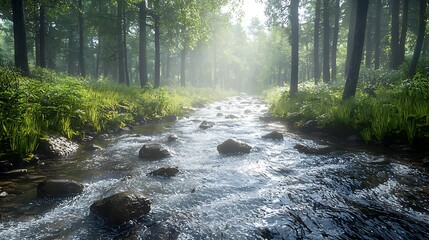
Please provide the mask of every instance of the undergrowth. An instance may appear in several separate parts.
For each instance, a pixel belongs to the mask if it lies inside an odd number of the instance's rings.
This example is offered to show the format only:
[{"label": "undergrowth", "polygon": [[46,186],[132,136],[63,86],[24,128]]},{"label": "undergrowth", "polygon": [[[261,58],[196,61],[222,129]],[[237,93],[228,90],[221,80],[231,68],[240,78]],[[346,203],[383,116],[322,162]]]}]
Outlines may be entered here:
[{"label": "undergrowth", "polygon": [[142,88],[123,86],[103,78],[96,80],[72,77],[68,75],[40,68],[33,69],[31,78],[22,77],[15,71],[9,68],[0,68],[0,143],[4,146],[9,146],[10,150],[22,157],[29,155],[37,148],[40,138],[49,133],[60,134],[68,138],[77,137],[83,138],[87,132],[98,132],[108,129],[113,129],[127,125],[162,117],[173,114],[182,114],[183,108],[199,102],[208,102],[223,96],[217,92],[200,89],[169,89],[163,88],[155,89],[151,87]]},{"label": "undergrowth", "polygon": [[344,83],[343,81],[315,85],[311,83],[300,84],[300,92],[293,96],[283,89],[278,88],[269,92],[267,97],[270,104],[270,110],[273,115],[287,119],[297,125],[301,125],[310,120],[316,120],[318,125],[322,129],[336,129],[340,131],[345,128],[353,129],[360,133],[361,137],[367,142],[384,140],[389,137],[407,139],[411,145],[416,137],[429,138],[429,76],[424,73],[418,73],[411,79],[405,79],[404,75],[399,71],[375,70],[364,70],[361,75],[360,84],[355,98],[345,101],[341,99]]}]

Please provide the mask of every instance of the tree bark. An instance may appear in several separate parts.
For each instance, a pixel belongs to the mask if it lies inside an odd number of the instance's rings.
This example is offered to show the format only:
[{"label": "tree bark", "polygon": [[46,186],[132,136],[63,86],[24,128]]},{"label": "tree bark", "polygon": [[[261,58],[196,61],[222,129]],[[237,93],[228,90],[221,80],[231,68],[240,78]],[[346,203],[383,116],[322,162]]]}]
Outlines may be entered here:
[{"label": "tree bark", "polygon": [[122,34],[123,26],[122,28],[123,22],[123,17],[122,15],[124,6],[123,0],[117,0],[117,41],[118,61],[118,71],[119,83],[121,84],[125,84],[125,80],[124,61],[124,54],[123,49],[124,51],[123,44],[123,32]]},{"label": "tree bark", "polygon": [[372,48],[373,44],[372,39],[372,31],[371,33],[372,27],[372,22],[370,16],[371,18],[371,11],[368,15],[366,31],[366,49],[365,66],[368,68],[370,68],[372,64],[372,59],[373,61],[372,54],[373,50]]},{"label": "tree bark", "polygon": [[358,80],[363,50],[365,35],[365,31],[366,25],[369,0],[352,0],[357,2],[356,15],[356,23],[353,36],[353,47],[350,59],[350,66],[348,67],[349,71],[347,74],[346,82],[343,94],[343,100],[351,98],[355,96]]},{"label": "tree bark", "polygon": [[81,76],[85,76],[86,74],[85,68],[84,49],[84,26],[83,13],[83,9],[82,0],[79,0],[78,2],[79,14],[78,12],[79,31],[79,61],[78,59],[79,71]]},{"label": "tree bark", "polygon": [[68,43],[68,47],[67,66],[67,72],[72,75],[75,74],[75,54],[74,49],[75,51],[74,40],[74,34],[73,27],[70,27],[68,31],[69,32]]},{"label": "tree bark", "polygon": [[426,11],[427,5],[426,0],[420,0],[419,3],[420,8],[419,13],[419,23],[418,34],[414,51],[412,59],[410,65],[408,73],[408,77],[412,77],[416,74],[417,64],[419,60],[421,53],[425,35],[426,23],[427,18]]},{"label": "tree bark", "polygon": [[401,63],[400,61],[399,42],[399,15],[400,1],[398,0],[392,0],[390,1],[391,5],[391,40],[390,47],[391,49],[390,66],[391,69],[397,69]]},{"label": "tree bark", "polygon": [[320,39],[320,16],[321,0],[316,0],[315,18],[314,21],[314,57],[313,61],[314,69],[314,78],[316,86],[319,82],[321,73],[320,72],[320,59],[319,55],[320,45],[319,47]]},{"label": "tree bark", "polygon": [[382,9],[381,0],[376,0],[376,7],[375,14],[376,12],[375,19],[375,26],[374,33],[375,31],[374,38],[375,45],[374,54],[374,65],[375,69],[379,69],[380,68],[381,48],[380,50],[381,38],[381,13]]},{"label": "tree bark", "polygon": [[187,53],[188,49],[186,41],[185,42],[184,46],[181,52],[181,65],[180,82],[180,86],[182,87],[186,87],[186,65]]},{"label": "tree bark", "polygon": [[290,18],[292,34],[291,39],[292,54],[291,55],[291,77],[290,90],[290,94],[294,94],[298,92],[298,75],[299,49],[299,21],[298,16],[299,0],[294,0],[296,1],[291,1],[290,8]]},{"label": "tree bark", "polygon": [[161,62],[160,53],[160,18],[159,13],[160,15],[159,8],[159,0],[155,0],[155,10],[156,12],[154,18],[155,41],[155,74],[154,87],[156,87],[156,88],[160,86],[160,60]]},{"label": "tree bark", "polygon": [[24,6],[23,0],[11,0],[13,19],[14,43],[15,63],[15,67],[20,70],[22,75],[29,76],[29,71],[27,51],[26,36]]},{"label": "tree bark", "polygon": [[146,6],[146,2],[147,1],[143,0],[139,3],[139,30],[140,28],[139,37],[139,67],[140,83],[141,87],[143,87],[148,84],[147,67],[147,41],[146,34],[147,36],[146,25],[147,13]]},{"label": "tree bark", "polygon": [[352,0],[349,1],[350,7],[350,20],[348,36],[347,48],[347,52],[345,68],[345,76],[347,76],[347,74],[349,71],[348,67],[350,66],[350,59],[353,48],[353,41],[355,29],[356,21],[356,10],[358,1]]},{"label": "tree bark", "polygon": [[323,33],[324,31],[323,40],[323,81],[326,83],[330,82],[330,68],[329,63],[330,57],[329,59],[330,35],[330,26],[329,13],[330,15],[329,8],[329,0],[323,0]]},{"label": "tree bark", "polygon": [[37,65],[43,68],[46,68],[46,40],[45,42],[46,36],[46,13],[44,4],[41,3],[39,7],[39,31],[38,35],[39,39],[38,43],[39,45],[39,55],[36,54],[36,58],[38,58],[38,61],[36,61]]},{"label": "tree bark", "polygon": [[126,14],[126,8],[124,5],[123,12],[123,16],[122,14],[123,20],[123,46],[124,64],[124,70],[125,82],[127,86],[130,86],[130,80],[128,63],[128,59],[127,42],[128,27],[127,23]]},{"label": "tree bark", "polygon": [[333,32],[332,55],[332,61],[331,65],[332,69],[331,74],[331,79],[335,80],[337,77],[337,54],[339,30],[340,9],[340,0],[336,0],[335,3],[334,9],[335,15],[335,23],[333,31],[335,32]]},{"label": "tree bark", "polygon": [[399,61],[401,64],[404,60],[405,56],[405,48],[406,38],[408,27],[408,20],[409,4],[409,0],[403,0],[402,20],[401,33],[399,45]]}]

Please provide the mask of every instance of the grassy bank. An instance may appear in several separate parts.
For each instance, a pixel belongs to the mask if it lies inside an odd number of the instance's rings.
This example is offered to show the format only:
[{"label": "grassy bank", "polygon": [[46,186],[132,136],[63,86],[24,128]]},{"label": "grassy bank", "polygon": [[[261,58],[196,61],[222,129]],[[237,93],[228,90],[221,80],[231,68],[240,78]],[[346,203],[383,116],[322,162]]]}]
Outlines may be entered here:
[{"label": "grassy bank", "polygon": [[401,139],[412,144],[416,138],[429,138],[429,78],[421,73],[410,79],[406,79],[400,71],[368,70],[362,72],[356,98],[345,101],[341,100],[344,81],[316,85],[309,83],[301,85],[300,92],[292,97],[283,89],[275,89],[270,91],[267,96],[272,114],[290,121],[299,126],[310,120],[317,120],[317,125],[321,130],[342,131],[346,129],[359,133],[366,142],[381,141],[388,139]]},{"label": "grassy bank", "polygon": [[33,69],[31,78],[22,77],[16,72],[8,68],[0,68],[0,143],[4,152],[4,148],[23,157],[30,155],[38,145],[40,138],[49,133],[59,134],[71,138],[77,136],[83,138],[87,132],[98,132],[108,129],[113,129],[123,126],[166,116],[172,114],[181,114],[184,108],[198,102],[208,102],[223,96],[218,92],[201,89],[161,89],[130,87],[117,84],[105,79],[94,80],[82,78],[78,78],[44,69]]}]

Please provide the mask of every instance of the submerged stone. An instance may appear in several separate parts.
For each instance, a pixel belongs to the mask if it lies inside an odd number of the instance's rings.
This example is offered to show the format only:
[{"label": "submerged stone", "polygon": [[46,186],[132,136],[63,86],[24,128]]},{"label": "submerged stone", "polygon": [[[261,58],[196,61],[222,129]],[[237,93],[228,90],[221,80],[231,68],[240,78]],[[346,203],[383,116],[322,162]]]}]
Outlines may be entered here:
[{"label": "submerged stone", "polygon": [[149,143],[151,144],[146,144],[140,149],[139,153],[139,157],[146,160],[159,160],[164,158],[171,157],[172,155],[169,149],[163,145],[158,143]]},{"label": "submerged stone", "polygon": [[43,198],[63,198],[72,197],[81,194],[83,191],[84,187],[82,184],[72,180],[47,180],[40,183],[39,184],[37,188],[37,193],[38,197]]},{"label": "submerged stone", "polygon": [[306,146],[301,144],[296,144],[294,147],[297,151],[301,153],[312,154],[325,154],[329,153],[333,151],[333,148],[329,146],[315,147]]},{"label": "submerged stone", "polygon": [[199,128],[204,129],[204,130],[210,128],[214,127],[215,123],[214,122],[204,121],[200,124]]},{"label": "submerged stone", "polygon": [[272,132],[267,134],[261,137],[267,139],[282,140],[284,139],[283,134],[276,131],[274,131]]},{"label": "submerged stone", "polygon": [[164,168],[160,168],[149,173],[149,175],[163,177],[172,177],[176,176],[179,172],[179,169],[176,167],[170,167],[166,168],[162,167]]},{"label": "submerged stone", "polygon": [[250,146],[246,143],[242,141],[231,138],[227,140],[221,144],[217,146],[217,149],[220,154],[243,154],[250,153],[250,151],[252,147]]},{"label": "submerged stone", "polygon": [[121,192],[95,202],[90,206],[90,212],[95,215],[106,221],[109,225],[121,225],[131,220],[136,220],[146,215],[150,212],[151,208],[151,201],[142,194],[133,192]]}]

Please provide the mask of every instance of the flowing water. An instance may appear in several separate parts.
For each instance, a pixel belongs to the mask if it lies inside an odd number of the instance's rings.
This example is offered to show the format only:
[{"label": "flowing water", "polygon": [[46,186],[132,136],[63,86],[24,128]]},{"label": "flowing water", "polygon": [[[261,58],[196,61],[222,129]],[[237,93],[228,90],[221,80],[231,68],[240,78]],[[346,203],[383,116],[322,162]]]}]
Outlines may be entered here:
[{"label": "flowing water", "polygon": [[[109,136],[95,140],[103,149],[90,153],[83,150],[71,157],[30,169],[28,176],[1,183],[0,187],[14,185],[14,190],[9,197],[0,199],[0,239],[110,239],[120,236],[124,239],[139,236],[143,239],[149,239],[150,226],[159,225],[172,236],[182,239],[429,239],[429,173],[426,169],[411,165],[396,157],[346,146],[338,147],[331,153],[323,155],[311,155],[300,153],[293,148],[297,144],[315,146],[326,144],[291,133],[284,124],[277,122],[264,122],[258,119],[267,111],[267,106],[258,98],[242,96],[215,103],[173,123],[151,124],[136,128],[125,134]],[[110,228],[89,213],[89,207],[94,201],[124,190],[138,191],[145,194],[153,203],[151,213],[143,222],[131,224],[135,235],[123,235],[123,229]],[[37,182],[46,179],[71,179],[83,182],[85,186],[84,193],[74,198],[53,201],[37,199],[36,192]],[[174,152],[174,156],[165,160],[150,162],[139,159],[138,152],[141,146],[149,142],[163,142]],[[217,153],[216,146],[231,137],[243,140],[253,147],[250,154],[235,156],[224,156]],[[158,168],[176,166],[180,169],[179,175],[170,179],[148,176],[147,173]],[[260,137],[274,130],[284,132],[284,141],[267,140]],[[203,120],[216,122],[213,128],[205,130],[197,128]],[[169,143],[165,140],[170,133],[180,136],[177,141]],[[233,119],[216,116],[220,111],[225,115],[234,114],[239,118]]]}]

